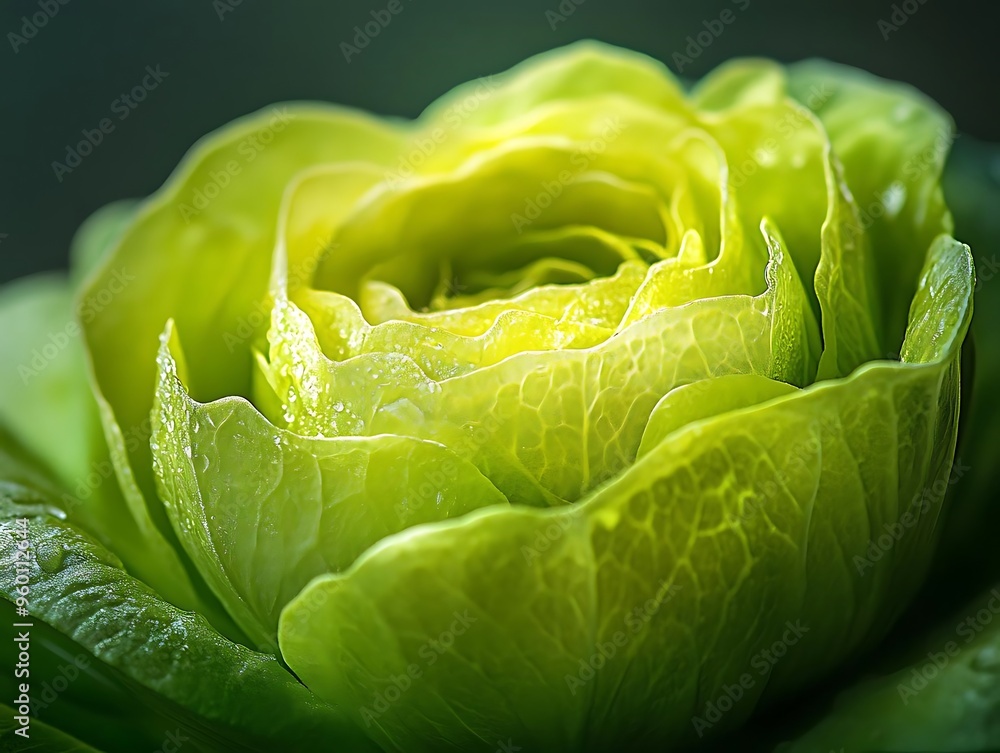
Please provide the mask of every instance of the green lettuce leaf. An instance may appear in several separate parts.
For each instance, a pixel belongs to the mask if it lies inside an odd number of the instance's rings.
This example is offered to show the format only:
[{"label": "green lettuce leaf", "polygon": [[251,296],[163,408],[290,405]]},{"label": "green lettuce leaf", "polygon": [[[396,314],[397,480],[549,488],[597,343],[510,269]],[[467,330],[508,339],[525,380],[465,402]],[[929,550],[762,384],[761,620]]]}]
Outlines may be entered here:
[{"label": "green lettuce leaf", "polygon": [[78,740],[43,722],[33,721],[29,731],[30,737],[28,741],[14,731],[19,727],[13,718],[18,714],[11,706],[0,704],[0,751],[7,753],[31,751],[40,751],[44,753],[101,753],[98,750]]},{"label": "green lettuce leaf", "polygon": [[909,85],[884,80],[854,68],[823,61],[806,61],[788,67],[788,84],[791,95],[817,113],[843,166],[845,180],[859,210],[858,223],[870,236],[875,264],[877,299],[881,303],[882,343],[899,344],[906,324],[906,309],[916,290],[922,262],[921,253],[938,234],[954,232],[941,187],[941,173],[953,132],[950,117],[934,102]]},{"label": "green lettuce leaf", "polygon": [[273,427],[249,402],[233,397],[202,406],[189,398],[182,383],[186,371],[177,335],[170,325],[164,336],[160,356],[160,379],[154,412],[153,457],[162,498],[182,543],[237,622],[258,644],[276,649],[275,635],[280,611],[314,576],[347,568],[358,555],[383,538],[411,526],[457,516],[481,507],[507,504],[507,500],[477,469],[441,444],[387,433],[369,437],[307,438]]},{"label": "green lettuce leaf", "polygon": [[[6,441],[0,445],[0,565],[0,594],[13,603],[19,594],[18,573],[28,576],[30,617],[60,631],[105,664],[164,702],[174,703],[191,734],[210,750],[231,749],[268,750],[279,744],[288,749],[288,736],[293,734],[295,750],[311,750],[334,743],[346,750],[370,750],[337,709],[317,699],[274,659],[224,639],[201,616],[172,606],[123,570],[117,557],[67,521],[44,488],[31,482],[40,476],[18,449]],[[28,541],[27,558],[21,555],[20,541]]]},{"label": "green lettuce leaf", "polygon": [[[808,710],[821,712],[805,733],[778,749],[783,753],[881,750],[904,751],[991,751],[1000,748],[998,662],[1000,650],[997,615],[1000,604],[994,589],[1000,566],[993,535],[1000,520],[995,499],[996,477],[995,448],[1000,440],[1000,415],[994,389],[1000,374],[1000,349],[995,344],[1000,315],[1000,291],[995,278],[1000,269],[995,252],[1000,236],[1000,215],[994,210],[1000,200],[1000,186],[995,177],[996,164],[1000,164],[1000,148],[963,136],[954,146],[947,165],[944,187],[959,236],[970,244],[977,263],[976,312],[971,328],[975,354],[971,400],[962,407],[962,437],[952,476],[947,515],[943,519],[941,548],[927,584],[905,622],[893,636],[891,647],[862,668],[862,678],[837,695],[833,708]],[[927,620],[944,612],[954,613],[929,625]]]}]

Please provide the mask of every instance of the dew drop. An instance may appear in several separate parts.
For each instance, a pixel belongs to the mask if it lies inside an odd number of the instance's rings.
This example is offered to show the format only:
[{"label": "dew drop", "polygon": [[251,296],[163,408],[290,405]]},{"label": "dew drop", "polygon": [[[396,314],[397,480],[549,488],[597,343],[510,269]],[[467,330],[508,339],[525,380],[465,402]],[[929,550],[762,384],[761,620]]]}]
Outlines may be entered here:
[{"label": "dew drop", "polygon": [[35,556],[36,561],[42,570],[48,573],[54,573],[61,569],[63,564],[66,552],[63,547],[59,545],[55,545],[50,542],[42,542],[36,547]]}]

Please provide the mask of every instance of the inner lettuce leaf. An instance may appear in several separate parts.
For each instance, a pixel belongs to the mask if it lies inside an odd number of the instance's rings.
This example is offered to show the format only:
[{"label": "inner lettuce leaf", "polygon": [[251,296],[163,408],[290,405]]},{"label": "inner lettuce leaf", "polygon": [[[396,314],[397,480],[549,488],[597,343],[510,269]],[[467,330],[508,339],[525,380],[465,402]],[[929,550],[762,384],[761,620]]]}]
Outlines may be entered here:
[{"label": "inner lettuce leaf", "polygon": [[[495,509],[388,538],[365,553],[347,572],[317,577],[282,613],[279,634],[282,656],[312,690],[342,706],[388,750],[488,750],[500,738],[547,750],[599,750],[666,739],[695,742],[715,725],[706,708],[746,673],[745,695],[720,725],[737,726],[759,705],[826,671],[882,634],[920,582],[942,500],[932,484],[950,472],[959,410],[958,379],[960,345],[969,325],[974,277],[968,248],[942,235],[931,247],[910,316],[901,362],[867,364],[847,379],[827,381],[750,408],[695,421],[669,435],[633,466],[574,506],[551,509]],[[916,517],[912,532],[870,571],[860,572],[851,557],[863,555],[875,535],[907,513]],[[785,643],[788,655],[779,663],[761,658],[776,640]],[[759,489],[769,489],[766,501],[753,499]]]},{"label": "inner lettuce leaf", "polygon": [[[766,270],[768,288],[758,296],[720,296],[658,311],[589,350],[527,350],[493,365],[437,382],[404,357],[406,343],[387,353],[363,355],[340,362],[328,361],[319,350],[309,320],[293,309],[283,313],[280,299],[275,310],[271,378],[284,409],[284,418],[295,432],[320,436],[402,434],[434,440],[450,447],[467,448],[467,458],[520,504],[546,504],[575,501],[595,486],[615,475],[633,461],[647,418],[655,403],[674,386],[727,373],[757,373],[798,384],[807,384],[815,370],[818,339],[801,283],[778,239],[770,235],[772,259]],[[466,442],[471,430],[487,421],[492,425],[488,442]]]},{"label": "inner lettuce leaf", "polygon": [[[559,327],[562,323],[581,322],[608,329],[616,327],[624,314],[630,300],[646,276],[646,265],[635,259],[622,262],[614,274],[606,277],[591,276],[575,282],[540,282],[528,272],[517,270],[519,281],[526,273],[536,284],[523,291],[501,299],[492,291],[478,303],[466,300],[464,304],[425,311],[413,311],[398,288],[377,280],[368,281],[361,291],[359,303],[364,321],[374,327],[391,321],[411,323],[442,330],[458,336],[479,337],[495,328],[504,330],[499,337],[512,327],[501,321],[526,315],[547,317],[549,326]],[[567,229],[560,229],[533,240],[549,247],[564,241],[574,244],[591,241],[611,245],[622,243],[618,238],[592,227],[575,226]],[[339,352],[344,356],[348,350],[345,344]],[[350,347],[349,352],[356,352],[356,347]]]}]

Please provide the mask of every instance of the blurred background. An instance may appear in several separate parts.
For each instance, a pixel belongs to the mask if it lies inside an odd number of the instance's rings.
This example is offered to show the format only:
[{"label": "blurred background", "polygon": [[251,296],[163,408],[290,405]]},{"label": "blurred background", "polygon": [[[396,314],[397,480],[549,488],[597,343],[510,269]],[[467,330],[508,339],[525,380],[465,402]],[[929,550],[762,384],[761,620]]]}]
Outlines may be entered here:
[{"label": "blurred background", "polygon": [[[410,118],[452,85],[506,68],[532,54],[582,38],[595,38],[649,53],[686,77],[696,78],[729,57],[760,54],[786,62],[819,55],[914,84],[952,112],[962,134],[1000,142],[1000,124],[994,116],[995,83],[1000,68],[990,4],[965,0],[912,0],[808,3],[778,0],[399,0],[402,10],[361,49],[357,34],[390,0],[339,0],[335,3],[297,0],[186,0],[100,5],[79,0],[5,0],[0,9],[0,98],[8,112],[0,126],[0,283],[39,270],[64,267],[73,231],[89,213],[111,200],[148,195],[162,184],[190,146],[204,134],[245,113],[277,101],[296,99],[325,100]],[[113,128],[74,168],[66,152],[107,118]],[[732,20],[715,36],[724,11]],[[129,91],[153,83],[134,100]]]}]

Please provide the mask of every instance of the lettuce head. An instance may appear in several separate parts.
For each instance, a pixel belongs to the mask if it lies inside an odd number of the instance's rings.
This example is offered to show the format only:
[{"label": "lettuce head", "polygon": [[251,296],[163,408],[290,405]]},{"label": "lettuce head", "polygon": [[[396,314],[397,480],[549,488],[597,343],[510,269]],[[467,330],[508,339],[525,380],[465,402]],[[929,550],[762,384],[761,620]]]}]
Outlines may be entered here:
[{"label": "lettuce head", "polygon": [[[450,91],[411,122],[311,102],[275,106],[228,125],[199,142],[157,194],[100,210],[77,234],[71,278],[41,277],[11,285],[0,298],[3,566],[0,587],[12,607],[30,615],[54,660],[72,650],[93,660],[48,716],[35,702],[32,734],[124,751],[171,734],[202,750],[591,751],[699,748],[736,734],[753,716],[800,696],[878,643],[907,606],[932,563],[956,459],[965,342],[976,284],[970,248],[957,241],[940,182],[953,124],[938,106],[910,88],[825,62],[731,61],[687,89],[659,63],[629,51],[583,42]],[[92,699],[115,690],[120,713],[100,730]],[[851,746],[853,732],[833,722],[824,746]]]}]

